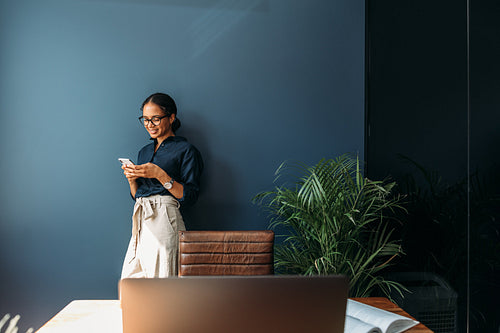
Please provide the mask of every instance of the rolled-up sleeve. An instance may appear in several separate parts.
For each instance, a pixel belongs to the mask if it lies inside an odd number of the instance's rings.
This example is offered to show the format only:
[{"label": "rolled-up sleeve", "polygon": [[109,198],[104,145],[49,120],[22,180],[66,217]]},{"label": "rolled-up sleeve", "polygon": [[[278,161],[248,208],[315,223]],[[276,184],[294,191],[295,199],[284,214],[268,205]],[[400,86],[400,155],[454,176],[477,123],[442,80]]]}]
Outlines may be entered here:
[{"label": "rolled-up sleeve", "polygon": [[182,158],[180,169],[180,173],[179,181],[183,186],[183,197],[177,200],[184,206],[188,206],[193,204],[197,201],[199,193],[200,185],[200,180],[201,176],[204,166],[202,158],[200,153],[194,146],[190,146],[190,148],[186,150]]}]

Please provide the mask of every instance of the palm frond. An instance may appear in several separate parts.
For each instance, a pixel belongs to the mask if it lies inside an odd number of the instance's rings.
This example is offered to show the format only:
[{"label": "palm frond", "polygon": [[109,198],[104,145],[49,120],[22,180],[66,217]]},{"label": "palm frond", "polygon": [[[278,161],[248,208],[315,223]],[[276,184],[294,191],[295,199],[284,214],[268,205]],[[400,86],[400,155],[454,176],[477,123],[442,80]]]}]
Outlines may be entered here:
[{"label": "palm frond", "polygon": [[270,213],[270,229],[283,228],[286,232],[282,243],[276,245],[275,256],[275,264],[277,273],[310,275],[319,274],[346,274],[350,279],[350,296],[368,296],[377,288],[386,294],[392,289],[401,290],[401,286],[394,282],[383,279],[379,273],[403,253],[399,240],[392,239],[392,231],[386,222],[385,213],[403,209],[400,197],[392,197],[394,182],[369,180],[361,175],[359,159],[345,154],[334,159],[322,159],[316,165],[310,166],[300,163],[283,162],[276,172],[276,182],[285,179],[289,182],[278,185],[271,191],[259,193],[253,198],[253,202],[262,206]]}]

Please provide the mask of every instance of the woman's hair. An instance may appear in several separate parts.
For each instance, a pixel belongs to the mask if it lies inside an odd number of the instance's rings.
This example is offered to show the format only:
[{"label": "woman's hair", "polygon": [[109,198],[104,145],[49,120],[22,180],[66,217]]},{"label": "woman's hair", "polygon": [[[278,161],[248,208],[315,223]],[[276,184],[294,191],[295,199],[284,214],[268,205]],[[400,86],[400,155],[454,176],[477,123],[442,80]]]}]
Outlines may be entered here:
[{"label": "woman's hair", "polygon": [[141,106],[141,111],[147,103],[153,103],[159,106],[165,114],[165,115],[169,117],[174,113],[176,116],[174,121],[172,124],[172,129],[174,133],[181,125],[181,121],[177,118],[177,108],[175,102],[169,95],[162,93],[155,93],[146,98],[146,99]]}]

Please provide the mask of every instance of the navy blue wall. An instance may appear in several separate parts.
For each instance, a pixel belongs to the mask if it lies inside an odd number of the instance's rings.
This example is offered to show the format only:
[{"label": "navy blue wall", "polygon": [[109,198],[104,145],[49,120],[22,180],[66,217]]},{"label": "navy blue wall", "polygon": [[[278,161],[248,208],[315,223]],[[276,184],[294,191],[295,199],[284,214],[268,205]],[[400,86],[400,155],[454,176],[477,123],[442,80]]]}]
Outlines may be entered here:
[{"label": "navy blue wall", "polygon": [[182,0],[46,0],[1,0],[0,6],[0,169],[2,176],[0,192],[0,313],[20,312],[23,324],[38,327],[72,299],[117,298],[116,286],[131,228],[130,218],[133,203],[116,157],[136,157],[137,152],[149,139],[137,120],[140,103],[149,94],[158,91],[170,93],[176,100],[183,125],[178,134],[186,137],[200,149],[206,164],[201,197],[195,209],[186,213],[187,229],[259,229],[268,227],[266,217],[250,200],[257,192],[271,188],[275,170],[283,160],[300,160],[308,163],[347,152],[358,152],[363,159],[364,105],[364,0],[293,1],[289,0]]}]

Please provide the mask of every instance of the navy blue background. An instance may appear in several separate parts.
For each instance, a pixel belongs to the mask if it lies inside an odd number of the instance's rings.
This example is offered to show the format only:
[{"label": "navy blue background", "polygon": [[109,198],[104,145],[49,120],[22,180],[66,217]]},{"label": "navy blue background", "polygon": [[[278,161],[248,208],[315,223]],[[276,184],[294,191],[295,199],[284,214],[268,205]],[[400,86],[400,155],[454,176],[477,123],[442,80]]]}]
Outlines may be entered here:
[{"label": "navy blue background", "polygon": [[189,0],[46,0],[1,0],[0,6],[0,177],[0,313],[20,313],[22,326],[39,327],[72,299],[117,298],[117,283],[131,228],[130,217],[133,205],[117,157],[136,158],[138,150],[148,142],[148,136],[137,120],[140,103],[151,93],[159,91],[171,94],[177,102],[182,126],[178,134],[186,137],[202,152],[206,165],[202,192],[195,210],[187,213],[186,224],[191,229],[260,229],[268,227],[266,216],[250,200],[258,192],[271,188],[276,169],[283,160],[298,160],[310,163],[347,152],[359,153],[363,160],[364,139],[364,0],[311,1],[291,0]]}]

